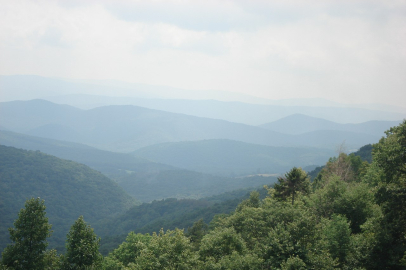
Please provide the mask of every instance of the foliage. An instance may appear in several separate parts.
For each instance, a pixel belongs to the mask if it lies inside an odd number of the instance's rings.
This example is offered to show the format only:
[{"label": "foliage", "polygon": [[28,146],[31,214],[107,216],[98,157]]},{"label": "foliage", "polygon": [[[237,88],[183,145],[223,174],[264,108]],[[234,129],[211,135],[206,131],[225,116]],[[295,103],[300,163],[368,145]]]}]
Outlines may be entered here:
[{"label": "foliage", "polygon": [[63,256],[58,254],[57,251],[58,250],[53,249],[45,251],[44,260],[45,270],[50,270],[61,269],[63,266]]},{"label": "foliage", "polygon": [[2,254],[2,264],[15,269],[44,269],[45,263],[45,250],[48,245],[47,240],[51,233],[51,225],[48,224],[48,219],[46,216],[44,201],[39,198],[33,198],[26,201],[25,208],[20,210],[18,218],[14,223],[14,228],[9,228],[10,237],[13,242],[13,244],[6,247],[6,248]]},{"label": "foliage", "polygon": [[72,226],[67,236],[66,247],[66,253],[64,259],[64,267],[67,269],[86,269],[86,267],[95,267],[99,266],[102,260],[102,256],[99,252],[99,243],[100,239],[98,239],[92,228],[84,221],[83,216],[80,216],[75,222]]},{"label": "foliage", "polygon": [[[133,207],[121,215],[110,218],[107,218],[103,221],[94,224],[94,228],[102,238],[101,243],[101,254],[106,255],[124,241],[127,234],[132,231],[139,233],[149,233],[158,232],[162,227],[172,230],[176,228],[186,228],[190,227],[201,218],[207,225],[216,215],[223,214],[229,214],[235,210],[239,203],[250,196],[248,188],[234,191],[197,200],[187,199],[179,200],[174,198],[157,201],[151,203]],[[267,196],[267,190],[263,188],[257,190],[261,199]]]},{"label": "foliage", "polygon": [[158,269],[193,269],[198,265],[197,256],[194,252],[189,239],[183,235],[183,231],[177,229],[173,231],[168,230],[166,233],[162,230],[157,234],[153,234],[148,244],[140,243],[140,252],[134,263],[129,263],[129,269],[140,269],[145,270],[149,269],[153,270]]},{"label": "foliage", "polygon": [[203,237],[199,251],[200,256],[204,260],[210,257],[217,261],[221,258],[225,256],[230,255],[234,252],[241,254],[245,254],[247,251],[246,245],[244,241],[240,235],[232,228],[217,228],[205,236]]},{"label": "foliage", "polygon": [[294,204],[295,195],[299,192],[305,193],[305,194],[309,192],[310,184],[308,176],[306,172],[300,168],[293,167],[290,171],[285,174],[285,177],[278,177],[278,183],[274,184],[275,192],[275,197],[285,199],[291,196],[292,198],[292,204]]},{"label": "foliage", "polygon": [[337,258],[341,266],[344,264],[347,254],[349,254],[349,250],[351,238],[351,230],[349,226],[349,223],[345,217],[338,215],[334,214],[325,227],[323,233],[326,238],[327,242],[327,247],[329,252],[333,258]]},{"label": "foliage", "polygon": [[199,247],[200,245],[200,243],[204,235],[207,233],[208,229],[208,225],[204,223],[203,219],[200,219],[193,224],[193,226],[188,228],[186,233],[185,236],[189,237],[191,242],[195,247]]},{"label": "foliage", "polygon": [[362,146],[359,150],[353,153],[355,156],[359,156],[362,160],[363,161],[367,161],[368,163],[372,163],[372,154],[373,146],[371,144],[367,144],[367,145]]},{"label": "foliage", "polygon": [[370,164],[366,161],[362,161],[361,157],[354,154],[347,155],[347,154],[341,152],[338,157],[330,158],[326,165],[321,169],[319,173],[313,182],[313,189],[319,188],[328,183],[328,179],[329,179],[334,175],[338,176],[342,180],[349,183],[352,182],[360,182],[362,177],[366,174]]},{"label": "foliage", "polygon": [[378,143],[373,146],[373,163],[371,167],[371,171],[365,176],[365,181],[377,189],[375,195],[377,203],[381,206],[383,214],[383,219],[381,220],[378,238],[379,243],[375,246],[374,253],[377,261],[372,265],[377,269],[388,266],[394,269],[401,269],[402,259],[405,253],[406,247],[406,144],[406,119],[400,125],[389,129],[386,133],[386,137],[383,137]]},{"label": "foliage", "polygon": [[134,232],[130,232],[123,243],[116,249],[110,253],[106,259],[108,259],[104,263],[107,269],[116,269],[122,267],[127,266],[131,263],[134,263],[137,257],[140,256],[140,247],[143,247],[148,244],[152,237],[148,234],[142,235],[144,234],[135,234]]},{"label": "foliage", "polygon": [[343,181],[336,175],[333,175],[326,179],[327,184],[321,189],[319,189],[309,196],[307,202],[308,204],[319,217],[331,218],[335,214],[343,215],[350,221],[350,225],[352,232],[357,233],[361,232],[361,226],[370,218],[379,215],[379,211],[375,202],[374,201],[374,195],[366,184],[362,183],[347,183]]}]

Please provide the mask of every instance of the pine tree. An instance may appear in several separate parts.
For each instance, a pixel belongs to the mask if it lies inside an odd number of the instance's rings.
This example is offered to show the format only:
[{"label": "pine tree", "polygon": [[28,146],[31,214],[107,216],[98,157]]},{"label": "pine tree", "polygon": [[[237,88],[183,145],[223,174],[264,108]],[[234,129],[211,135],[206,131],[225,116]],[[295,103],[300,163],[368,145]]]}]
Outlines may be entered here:
[{"label": "pine tree", "polygon": [[300,168],[295,167],[285,174],[285,177],[278,177],[279,183],[274,184],[275,194],[274,192],[276,198],[285,199],[292,195],[292,204],[293,206],[296,193],[298,192],[309,193],[309,186],[310,182],[307,173]]},{"label": "pine tree", "polygon": [[46,240],[51,234],[51,227],[46,216],[44,201],[39,198],[33,198],[26,201],[24,209],[21,209],[18,215],[18,219],[14,223],[14,228],[9,228],[10,236],[11,239],[14,243],[6,247],[2,255],[2,264],[13,269],[44,269],[44,261],[45,251],[48,244]]}]

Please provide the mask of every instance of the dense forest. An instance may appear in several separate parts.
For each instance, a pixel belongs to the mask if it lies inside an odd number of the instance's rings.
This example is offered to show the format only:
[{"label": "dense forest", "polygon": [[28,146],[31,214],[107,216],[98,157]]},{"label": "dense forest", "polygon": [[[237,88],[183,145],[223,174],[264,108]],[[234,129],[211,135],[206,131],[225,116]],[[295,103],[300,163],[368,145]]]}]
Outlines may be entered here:
[{"label": "dense forest", "polygon": [[9,232],[13,243],[3,250],[2,257],[2,269],[404,269],[406,265],[406,143],[406,120],[401,124],[388,130],[385,137],[372,146],[372,162],[363,161],[359,156],[340,153],[336,158],[331,158],[312,181],[305,171],[295,167],[279,178],[274,187],[268,187],[266,198],[261,198],[258,191],[251,192],[250,196],[239,204],[232,213],[216,215],[208,225],[201,219],[185,230],[176,229],[147,234],[130,232],[119,246],[104,257],[99,252],[100,240],[90,226],[80,216],[72,225],[66,239],[66,252],[62,256],[54,250],[47,250],[47,237],[52,233],[46,215],[44,202],[40,198],[27,200]]},{"label": "dense forest", "polygon": [[138,202],[127,193],[113,181],[102,174],[84,165],[72,161],[64,160],[36,151],[28,151],[0,145],[0,214],[1,218],[0,227],[0,248],[3,249],[9,241],[9,236],[6,229],[12,225],[17,213],[24,204],[25,199],[41,197],[47,202],[47,214],[54,227],[55,232],[49,243],[54,248],[63,249],[65,236],[69,229],[70,224],[81,215],[85,216],[88,221],[93,223],[98,220],[122,213]]}]

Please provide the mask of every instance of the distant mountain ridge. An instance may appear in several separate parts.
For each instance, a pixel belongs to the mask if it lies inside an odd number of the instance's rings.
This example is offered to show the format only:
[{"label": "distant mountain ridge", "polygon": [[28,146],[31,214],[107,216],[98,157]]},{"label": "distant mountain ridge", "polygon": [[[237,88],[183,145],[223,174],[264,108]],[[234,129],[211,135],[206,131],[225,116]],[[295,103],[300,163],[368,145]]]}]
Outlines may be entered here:
[{"label": "distant mountain ridge", "polygon": [[348,145],[354,148],[370,143],[376,142],[380,136],[347,132],[336,133],[334,137],[324,135],[318,139],[315,133],[308,136],[310,140],[305,140],[303,135],[288,135],[258,127],[225,121],[179,114],[133,106],[112,106],[100,107],[89,110],[82,110],[66,105],[60,105],[42,100],[31,100],[0,103],[0,126],[12,131],[35,136],[81,143],[96,147],[101,149],[113,151],[130,152],[143,147],[159,143],[170,142],[208,140],[206,139],[226,139],[262,145],[275,146],[327,147],[334,148],[345,140]]},{"label": "distant mountain ridge", "polygon": [[258,126],[267,129],[274,131],[293,135],[297,135],[310,132],[326,130],[332,130],[346,132],[365,133],[373,135],[382,136],[384,135],[384,131],[388,130],[391,127],[398,125],[401,121],[370,121],[358,124],[343,124],[337,123],[320,118],[313,117],[301,114],[294,114],[273,122],[260,125]]},{"label": "distant mountain ridge", "polygon": [[60,104],[67,104],[84,109],[91,109],[102,106],[117,105],[132,105],[175,113],[179,113],[193,116],[224,120],[239,123],[251,125],[258,125],[270,122],[294,114],[303,114],[315,117],[321,117],[328,120],[340,123],[359,123],[374,120],[399,120],[406,117],[406,108],[403,113],[372,109],[373,108],[359,108],[337,104],[337,106],[327,106],[327,104],[335,104],[335,103],[324,100],[324,104],[320,101],[312,102],[313,99],[301,99],[301,103],[287,100],[275,101],[270,104],[251,104],[246,102],[209,100],[166,99],[148,98],[114,97],[87,95],[79,94],[81,95],[72,95],[48,97],[44,99]]},{"label": "distant mountain ridge", "polygon": [[299,113],[317,117],[321,117],[339,123],[359,123],[374,120],[400,120],[406,117],[406,108],[377,104],[343,104],[320,98],[296,98],[277,100],[273,100],[251,96],[246,94],[223,91],[194,91],[165,86],[148,85],[111,80],[79,80],[50,78],[33,75],[0,76],[1,102],[17,100],[44,99],[61,104],[67,104],[84,109],[91,109],[96,107],[114,105],[132,105],[207,118],[219,119],[252,125],[258,125],[274,121],[292,114]]}]

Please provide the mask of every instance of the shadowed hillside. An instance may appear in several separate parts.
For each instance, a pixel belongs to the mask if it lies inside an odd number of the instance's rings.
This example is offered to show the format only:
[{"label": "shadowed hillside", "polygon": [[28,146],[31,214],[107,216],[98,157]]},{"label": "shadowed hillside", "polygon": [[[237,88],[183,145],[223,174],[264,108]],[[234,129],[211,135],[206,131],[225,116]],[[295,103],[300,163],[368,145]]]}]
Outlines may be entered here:
[{"label": "shadowed hillside", "polygon": [[78,163],[61,159],[35,151],[26,151],[0,145],[0,250],[9,242],[8,228],[12,226],[13,222],[17,217],[17,213],[24,205],[25,200],[32,197],[39,197],[45,200],[49,222],[54,225],[54,232],[50,240],[50,247],[63,247],[66,235],[71,225],[81,214],[90,222],[94,222],[103,218],[123,212],[134,204],[135,200],[127,194],[114,182],[100,173]]}]

